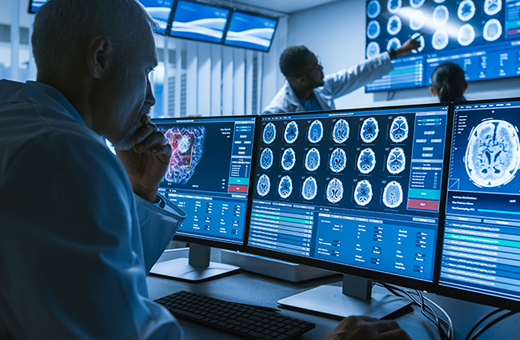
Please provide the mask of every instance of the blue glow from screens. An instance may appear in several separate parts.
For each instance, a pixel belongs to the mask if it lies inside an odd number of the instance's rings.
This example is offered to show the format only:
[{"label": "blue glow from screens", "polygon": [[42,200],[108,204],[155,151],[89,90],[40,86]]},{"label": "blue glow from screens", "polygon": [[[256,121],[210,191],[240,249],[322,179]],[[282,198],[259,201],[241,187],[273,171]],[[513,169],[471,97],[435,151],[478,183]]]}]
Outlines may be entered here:
[{"label": "blue glow from screens", "polygon": [[40,7],[48,1],[49,0],[32,0],[30,4],[29,11],[29,13],[36,13]]},{"label": "blue glow from screens", "polygon": [[268,51],[270,47],[277,23],[277,20],[243,13],[234,11],[232,15],[229,27],[226,34],[225,43],[227,45],[247,48],[264,51]]},{"label": "blue glow from screens", "polygon": [[200,40],[203,41],[219,43],[222,41],[224,31],[230,11],[227,9],[205,5],[183,1],[179,1],[176,8],[171,28],[170,35],[176,37]]},{"label": "blue glow from screens", "polygon": [[153,30],[157,33],[164,34],[166,31],[170,15],[172,3],[172,0],[138,0],[143,5],[150,16],[152,17],[159,27]]}]

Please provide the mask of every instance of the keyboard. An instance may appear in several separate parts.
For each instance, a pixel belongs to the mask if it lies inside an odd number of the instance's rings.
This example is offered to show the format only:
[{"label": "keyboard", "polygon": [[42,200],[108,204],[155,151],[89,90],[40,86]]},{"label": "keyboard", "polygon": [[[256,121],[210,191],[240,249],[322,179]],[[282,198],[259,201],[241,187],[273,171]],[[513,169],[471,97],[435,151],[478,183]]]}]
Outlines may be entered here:
[{"label": "keyboard", "polygon": [[316,326],[312,323],[279,314],[275,310],[256,306],[252,306],[223,300],[185,291],[180,291],[161,298],[154,301],[163,305],[176,317],[189,319],[199,323],[231,333],[247,339],[272,340],[292,339],[298,337]]}]

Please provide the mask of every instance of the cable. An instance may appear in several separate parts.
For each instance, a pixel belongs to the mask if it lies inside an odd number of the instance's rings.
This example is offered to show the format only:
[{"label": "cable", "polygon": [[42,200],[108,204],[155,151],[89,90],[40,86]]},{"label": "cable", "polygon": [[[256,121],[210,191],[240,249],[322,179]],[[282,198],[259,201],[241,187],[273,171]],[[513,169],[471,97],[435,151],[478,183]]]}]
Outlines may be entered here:
[{"label": "cable", "polygon": [[503,316],[498,317],[483,327],[477,332],[475,334],[471,339],[471,340],[475,340],[486,331],[494,325],[503,320],[513,315],[518,313],[519,312],[511,311],[507,313],[502,315]]},{"label": "cable", "polygon": [[504,310],[504,309],[499,308],[487,314],[479,319],[468,333],[466,337],[465,336],[465,340],[470,340],[471,336],[471,335],[477,328],[477,327],[487,319],[496,314]]}]

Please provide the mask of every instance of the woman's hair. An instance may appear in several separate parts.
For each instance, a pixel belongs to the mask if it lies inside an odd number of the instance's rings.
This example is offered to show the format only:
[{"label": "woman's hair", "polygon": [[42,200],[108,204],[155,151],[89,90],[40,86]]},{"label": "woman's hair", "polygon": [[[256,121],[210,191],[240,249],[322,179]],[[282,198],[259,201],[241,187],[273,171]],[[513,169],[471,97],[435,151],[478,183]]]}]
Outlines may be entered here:
[{"label": "woman's hair", "polygon": [[465,80],[465,75],[463,69],[458,64],[451,62],[445,62],[436,67],[432,74],[432,86],[435,90],[439,98],[440,102],[449,102],[462,99],[464,100],[463,94],[466,88],[467,84]]}]

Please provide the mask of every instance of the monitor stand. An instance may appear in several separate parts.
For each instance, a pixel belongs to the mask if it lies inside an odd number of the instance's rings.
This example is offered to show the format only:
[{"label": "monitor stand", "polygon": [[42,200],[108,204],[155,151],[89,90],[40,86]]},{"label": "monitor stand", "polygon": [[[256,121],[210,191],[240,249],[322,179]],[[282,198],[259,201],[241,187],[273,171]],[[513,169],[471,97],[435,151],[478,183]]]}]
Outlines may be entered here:
[{"label": "monitor stand", "polygon": [[384,288],[374,287],[381,292],[373,292],[373,281],[367,279],[351,275],[345,274],[343,280],[343,286],[324,285],[277,301],[283,307],[305,310],[340,317],[347,317],[353,315],[365,315],[377,318],[393,319],[412,310],[410,301],[404,298],[389,294]]},{"label": "monitor stand", "polygon": [[192,243],[190,243],[188,259],[184,257],[156,263],[149,273],[169,277],[171,278],[193,282],[207,280],[231,273],[239,270],[241,268],[236,266],[210,261],[211,251],[211,247]]}]

